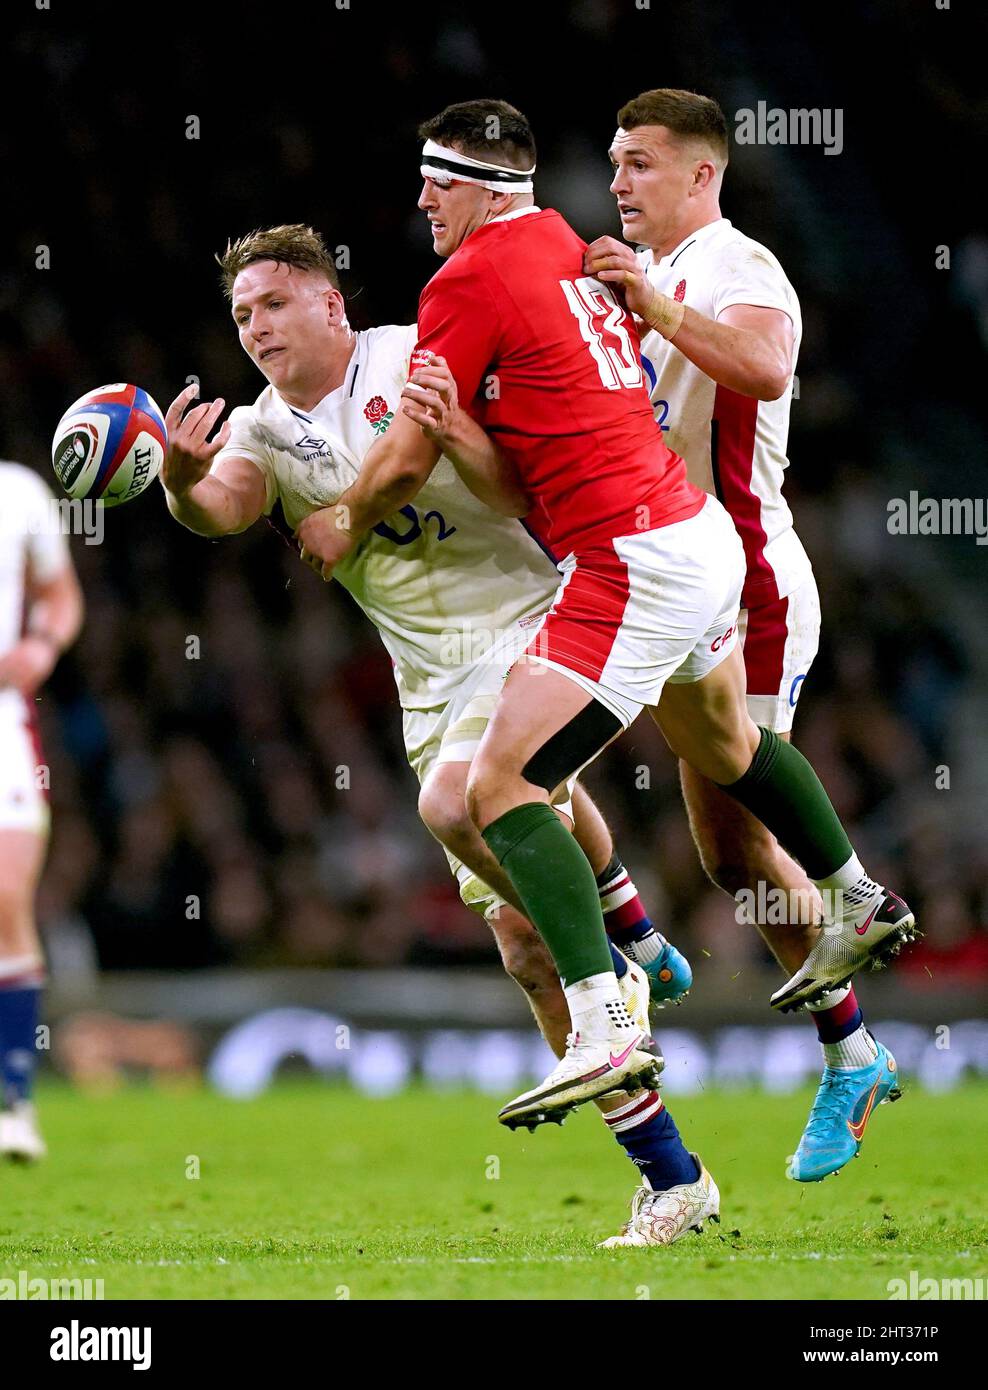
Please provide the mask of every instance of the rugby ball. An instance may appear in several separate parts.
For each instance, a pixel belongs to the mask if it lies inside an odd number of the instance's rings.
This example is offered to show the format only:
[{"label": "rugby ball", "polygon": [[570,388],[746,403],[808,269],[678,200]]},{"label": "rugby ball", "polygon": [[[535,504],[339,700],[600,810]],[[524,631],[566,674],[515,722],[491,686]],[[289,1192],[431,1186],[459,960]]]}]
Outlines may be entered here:
[{"label": "rugby ball", "polygon": [[111,508],[138,497],[159,474],[168,441],[162,412],[149,393],[135,385],[120,383],[102,386],[77,399],[61,418],[52,441],[52,463],[57,479],[70,498],[99,501]]}]

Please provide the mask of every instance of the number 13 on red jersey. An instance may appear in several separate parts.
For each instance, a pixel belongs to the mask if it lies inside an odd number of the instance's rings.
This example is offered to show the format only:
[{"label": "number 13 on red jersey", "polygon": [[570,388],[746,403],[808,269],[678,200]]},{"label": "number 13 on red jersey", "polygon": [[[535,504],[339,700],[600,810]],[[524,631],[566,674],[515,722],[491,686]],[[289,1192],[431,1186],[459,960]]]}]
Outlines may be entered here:
[{"label": "number 13 on red jersey", "polygon": [[642,369],[627,327],[628,313],[619,302],[610,286],[589,276],[559,281],[570,310],[578,321],[582,337],[587,344],[598,370],[602,384],[608,389],[639,388],[644,384]]}]

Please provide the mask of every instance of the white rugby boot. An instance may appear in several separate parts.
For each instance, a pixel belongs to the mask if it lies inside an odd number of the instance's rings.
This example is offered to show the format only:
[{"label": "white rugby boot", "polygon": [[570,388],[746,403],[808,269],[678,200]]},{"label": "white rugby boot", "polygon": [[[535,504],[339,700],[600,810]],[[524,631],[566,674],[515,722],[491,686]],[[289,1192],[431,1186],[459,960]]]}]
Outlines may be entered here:
[{"label": "white rugby boot", "polygon": [[628,957],[624,957],[628,963],[628,968],[625,974],[618,982],[620,993],[630,1018],[644,1035],[648,1036],[651,1031],[649,1012],[651,990],[650,981],[645,969],[631,961]]},{"label": "white rugby boot", "polygon": [[877,970],[891,962],[904,946],[922,936],[916,926],[913,912],[903,900],[891,891],[877,885],[874,898],[843,917],[840,923],[825,924],[817,942],[798,971],[771,998],[771,1006],[783,1012],[794,1011],[849,983],[853,975],[865,965]]},{"label": "white rugby boot", "polygon": [[19,1101],[0,1112],[0,1157],[22,1162],[36,1162],[46,1157],[47,1149],[39,1129],[34,1105],[28,1101]]},{"label": "white rugby boot", "polygon": [[538,1125],[549,1122],[561,1123],[567,1114],[583,1103],[613,1091],[623,1090],[630,1093],[657,1087],[662,1066],[661,1060],[645,1049],[651,1046],[651,1040],[636,1024],[616,1037],[612,1034],[603,1038],[573,1034],[568,1036],[566,1053],[546,1079],[538,1086],[518,1096],[503,1107],[498,1116],[500,1122],[512,1129],[524,1126],[533,1131]]},{"label": "white rugby boot", "polygon": [[601,1242],[597,1248],[606,1249],[671,1245],[691,1230],[702,1234],[705,1220],[720,1223],[720,1194],[717,1186],[697,1155],[692,1154],[700,1169],[700,1176],[694,1182],[675,1186],[661,1192],[652,1190],[647,1178],[643,1178],[643,1185],[634,1194],[630,1219],[624,1226],[622,1232]]}]

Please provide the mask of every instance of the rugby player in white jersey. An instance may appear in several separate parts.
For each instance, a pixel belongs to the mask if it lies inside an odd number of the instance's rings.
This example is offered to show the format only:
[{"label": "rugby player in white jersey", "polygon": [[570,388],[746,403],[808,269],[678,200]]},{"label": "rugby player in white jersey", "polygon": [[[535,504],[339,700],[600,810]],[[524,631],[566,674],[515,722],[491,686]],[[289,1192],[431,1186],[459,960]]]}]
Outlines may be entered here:
[{"label": "rugby player in white jersey", "polygon": [[[719,197],[728,155],[728,125],[717,102],[692,92],[661,88],[643,93],[621,109],[610,153],[623,235],[638,251],[605,236],[590,244],[585,268],[602,280],[622,286],[629,308],[641,319],[642,356],[656,418],[670,447],[685,459],[690,480],[718,497],[731,514],[744,546],[747,564],[741,618],[749,711],[754,721],[789,741],[795,707],[819,644],[820,610],[815,580],[783,493],[792,387],[801,334],[799,299],[773,252],[742,234],[720,212]],[[814,924],[821,920],[819,895],[803,871],[762,823],[708,779],[681,762],[682,785],[694,837],[709,877],[729,894],[782,889],[791,913],[779,923],[758,926],[791,981],[772,997],[776,1007],[786,1005],[792,989],[821,968],[829,943]],[[852,986],[844,986],[809,1004],[817,1025],[826,1063],[817,1100],[789,1171],[799,1181],[817,1180],[839,1169],[858,1149],[876,1098],[898,1096],[894,1058],[867,1032]],[[867,958],[861,938],[847,932],[849,950]]]},{"label": "rugby player in white jersey", "polygon": [[[335,574],[376,626],[394,663],[409,762],[421,781],[420,812],[429,829],[444,845],[465,903],[483,912],[491,923],[506,970],[526,991],[540,1028],[558,1057],[564,1055],[570,1015],[550,955],[521,910],[517,894],[465,812],[464,794],[469,766],[510,665],[536,633],[560,580],[556,568],[519,521],[490,510],[469,491],[450,462],[443,458],[415,500],[374,528],[364,544]],[[236,408],[211,441],[225,401],[194,405],[195,387],[181,392],[168,411],[169,450],[161,475],[171,515],[197,534],[213,537],[240,533],[264,515],[280,512],[292,532],[313,512],[332,504],[352,484],[371,445],[389,428],[400,403],[417,331],[415,325],[382,327],[355,334],[349,327],[332,260],[311,228],[286,226],[252,234],[228,248],[220,264],[241,344],[269,383],[252,407]],[[700,1224],[682,1189],[692,1190],[698,1168],[655,1088],[600,1099],[605,1122],[655,1192],[652,1239],[620,1242],[668,1244]],[[616,858],[607,827],[584,789],[571,783],[557,810],[571,821],[598,878],[606,923],[622,940],[646,918],[634,885]],[[652,996],[661,1002],[681,996],[690,981],[687,963],[662,937],[653,937]],[[628,1009],[647,1030],[649,976],[612,950]],[[705,1214],[717,1214],[716,1188],[704,1193]]]},{"label": "rugby player in white jersey", "polygon": [[49,818],[35,700],[62,652],[74,641],[82,624],[82,597],[51,493],[38,476],[18,463],[0,462],[0,841],[0,1155],[18,1161],[36,1161],[46,1154],[32,1097],[40,1000],[45,977],[45,965],[34,916],[35,895],[47,845]]}]

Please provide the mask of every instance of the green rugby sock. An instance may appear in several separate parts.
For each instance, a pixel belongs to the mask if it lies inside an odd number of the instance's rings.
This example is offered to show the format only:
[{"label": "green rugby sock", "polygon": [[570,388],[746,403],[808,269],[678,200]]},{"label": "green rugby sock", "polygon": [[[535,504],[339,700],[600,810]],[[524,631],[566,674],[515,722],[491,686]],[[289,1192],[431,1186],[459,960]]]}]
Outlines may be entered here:
[{"label": "green rugby sock", "polygon": [[531,921],[537,928],[552,955],[564,988],[594,975],[614,970],[604,927],[599,892],[593,870],[578,843],[547,804],[538,802],[524,804],[502,815],[482,832],[485,842],[509,876]]},{"label": "green rugby sock", "polygon": [[721,787],[760,820],[776,837],[781,845],[800,862],[810,879],[819,881],[832,875],[852,858],[854,851],[824,788],[812,767],[799,751],[772,731],[761,726],[759,746],[750,766],[739,780]]}]

